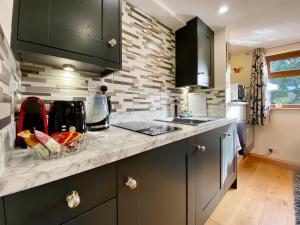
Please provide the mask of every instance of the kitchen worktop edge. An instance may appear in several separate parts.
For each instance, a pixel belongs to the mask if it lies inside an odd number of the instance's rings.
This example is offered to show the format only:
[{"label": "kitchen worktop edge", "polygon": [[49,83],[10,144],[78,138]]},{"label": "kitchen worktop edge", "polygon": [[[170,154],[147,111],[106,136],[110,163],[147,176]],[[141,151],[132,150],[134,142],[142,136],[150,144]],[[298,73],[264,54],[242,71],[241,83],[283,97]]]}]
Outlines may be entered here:
[{"label": "kitchen worktop edge", "polygon": [[[40,160],[35,160],[27,150],[14,150],[7,165],[0,177],[0,196],[3,196],[18,192],[45,184],[108,164],[167,144],[205,132],[237,121],[235,119],[225,118],[220,119],[194,126],[177,124],[168,124],[174,126],[179,127],[183,130],[156,136],[149,136],[119,128],[113,126],[106,130],[101,132],[89,133],[90,138],[88,148],[84,151],[64,158],[46,161]],[[154,122],[160,124],[167,124],[163,122]]]}]

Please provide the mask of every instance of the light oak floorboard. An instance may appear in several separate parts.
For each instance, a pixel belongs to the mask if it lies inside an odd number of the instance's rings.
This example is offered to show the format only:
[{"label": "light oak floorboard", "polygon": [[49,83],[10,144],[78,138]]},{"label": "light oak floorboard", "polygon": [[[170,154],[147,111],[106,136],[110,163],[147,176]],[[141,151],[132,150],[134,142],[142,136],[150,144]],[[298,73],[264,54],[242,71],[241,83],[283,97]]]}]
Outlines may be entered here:
[{"label": "light oak floorboard", "polygon": [[294,197],[293,196],[293,171],[270,163],[256,160],[249,158],[239,160],[238,169],[238,190],[230,189],[216,208],[208,220],[205,225],[295,225]]}]

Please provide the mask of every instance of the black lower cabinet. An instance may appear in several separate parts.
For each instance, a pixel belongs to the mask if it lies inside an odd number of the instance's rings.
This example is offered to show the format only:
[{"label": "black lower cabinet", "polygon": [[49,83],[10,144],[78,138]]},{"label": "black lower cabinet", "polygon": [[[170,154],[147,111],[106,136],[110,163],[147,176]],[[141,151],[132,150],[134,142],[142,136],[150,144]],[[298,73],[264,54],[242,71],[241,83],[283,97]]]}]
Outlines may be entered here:
[{"label": "black lower cabinet", "polygon": [[235,144],[236,139],[237,135],[237,128],[236,123],[234,123],[223,127],[224,131],[223,130],[222,145],[222,182],[225,191],[229,189],[231,187],[237,188],[237,154]]},{"label": "black lower cabinet", "polygon": [[190,211],[189,217],[190,225],[203,225],[218,203],[222,196],[221,171],[221,140],[220,136],[223,129],[219,128],[197,135],[190,145],[188,160],[189,169],[188,172],[188,207]]},{"label": "black lower cabinet", "polygon": [[[120,161],[117,167],[118,179],[118,225],[187,225],[186,207],[187,201],[186,196],[187,162],[186,158],[189,141],[185,139],[158,148],[136,156]],[[136,188],[135,183],[136,180]]]},{"label": "black lower cabinet", "polygon": [[[237,166],[235,145],[236,131],[236,123],[228,125],[205,132],[195,136],[165,145],[102,167],[98,168],[47,184],[0,198],[0,225],[92,225],[204,225],[206,221],[228,189],[237,185]],[[72,207],[67,197],[71,193],[80,198],[80,204],[76,207]]]},{"label": "black lower cabinet", "polygon": [[[60,180],[47,184],[27,190],[10,195],[4,197],[6,225],[58,225],[70,220],[96,207],[102,203],[116,197],[116,164],[111,164],[99,168],[82,173]],[[77,192],[80,199],[80,203],[76,208],[69,207],[66,198],[73,191]]]},{"label": "black lower cabinet", "polygon": [[117,225],[117,202],[115,198],[111,200],[77,217],[63,224],[64,225]]},{"label": "black lower cabinet", "polygon": [[3,197],[0,197],[0,225],[5,225],[5,219],[4,208],[3,201]]}]

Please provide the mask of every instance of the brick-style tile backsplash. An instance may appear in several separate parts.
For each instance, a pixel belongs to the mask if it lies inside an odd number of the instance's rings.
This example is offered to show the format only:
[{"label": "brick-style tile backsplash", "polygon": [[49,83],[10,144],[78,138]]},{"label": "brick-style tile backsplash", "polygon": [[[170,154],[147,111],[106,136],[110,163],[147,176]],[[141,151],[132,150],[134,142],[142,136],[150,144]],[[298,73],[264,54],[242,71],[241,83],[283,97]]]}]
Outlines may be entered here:
[{"label": "brick-style tile backsplash", "polygon": [[92,79],[101,81],[108,86],[108,94],[111,98],[113,112],[153,111],[162,110],[173,114],[175,98],[180,98],[183,105],[182,108],[186,110],[186,98],[184,89],[175,89],[175,36],[173,31],[142,11],[123,0],[122,9],[122,47],[123,69],[108,76],[101,79],[99,74],[79,71],[75,72],[68,72],[48,66],[25,62],[21,62],[22,80],[22,99],[32,95],[37,96],[48,102],[52,100],[77,100],[84,99],[88,94],[88,82]]},{"label": "brick-style tile backsplash", "polygon": [[[103,78],[98,74],[83,71],[67,72],[61,69],[45,65],[40,65],[33,62],[20,62],[20,67],[16,61],[0,26],[0,151],[0,174],[5,160],[5,152],[11,151],[14,147],[16,129],[15,116],[15,107],[21,103],[21,99],[31,96],[38,96],[47,103],[54,100],[84,100],[88,93],[88,83],[92,80],[99,81],[103,84],[108,86],[108,94],[111,98],[113,109],[112,121],[123,121],[128,119],[149,120],[167,115],[174,116],[174,103],[176,98],[181,102],[181,110],[187,110],[187,98],[188,88],[175,88],[175,36],[173,31],[142,11],[123,0],[122,11],[122,47],[123,69]],[[204,90],[191,88],[190,91],[204,91],[207,95],[207,108],[208,116],[225,116],[225,90]]]},{"label": "brick-style tile backsplash", "polygon": [[19,89],[21,82],[21,74],[18,63],[15,60],[8,43],[0,25],[0,172],[4,168],[4,164],[6,160],[7,152],[9,152],[14,148],[15,134],[15,119],[14,114],[15,104],[20,103],[21,96],[18,89]]}]

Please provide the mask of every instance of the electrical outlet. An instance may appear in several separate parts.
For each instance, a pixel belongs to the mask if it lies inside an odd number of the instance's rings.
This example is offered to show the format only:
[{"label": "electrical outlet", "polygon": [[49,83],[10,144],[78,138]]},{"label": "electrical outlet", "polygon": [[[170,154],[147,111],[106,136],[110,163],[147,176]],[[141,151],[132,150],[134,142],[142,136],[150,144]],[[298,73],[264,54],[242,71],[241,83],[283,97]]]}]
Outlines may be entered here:
[{"label": "electrical outlet", "polygon": [[267,150],[267,154],[271,154],[269,155],[274,154],[279,154],[279,149],[275,148],[268,148]]},{"label": "electrical outlet", "polygon": [[90,79],[88,82],[88,92],[100,92],[100,88],[103,83],[102,81],[98,81],[92,80]]}]

